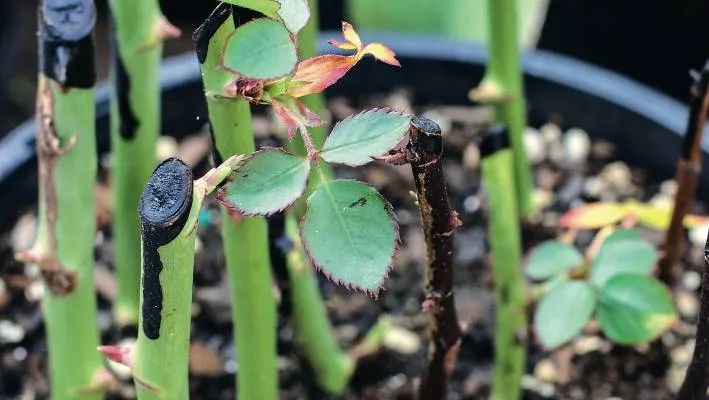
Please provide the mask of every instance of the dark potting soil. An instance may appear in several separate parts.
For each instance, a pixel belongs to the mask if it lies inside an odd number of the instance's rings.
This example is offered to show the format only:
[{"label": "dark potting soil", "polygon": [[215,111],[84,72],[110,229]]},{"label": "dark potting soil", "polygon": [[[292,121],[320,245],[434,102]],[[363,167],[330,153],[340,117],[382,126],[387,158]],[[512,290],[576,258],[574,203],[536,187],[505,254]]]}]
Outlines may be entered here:
[{"label": "dark potting soil", "polygon": [[[320,285],[336,337],[344,350],[353,348],[383,314],[391,317],[395,327],[380,350],[360,359],[348,391],[341,399],[413,399],[426,351],[426,316],[421,312],[423,271],[425,248],[417,209],[412,196],[413,184],[409,168],[374,163],[359,169],[337,168],[340,177],[354,177],[371,183],[392,203],[401,226],[402,249],[380,300],[349,292],[320,277]],[[476,143],[481,130],[489,121],[490,110],[480,107],[438,106],[412,107],[407,90],[373,97],[355,106],[340,97],[329,102],[335,120],[364,108],[383,105],[424,114],[440,124],[444,132],[444,169],[451,201],[463,221],[455,240],[455,292],[459,318],[464,328],[463,341],[451,387],[450,399],[486,399],[490,389],[493,354],[494,312],[491,275],[485,229],[488,205],[480,186],[480,158]],[[527,373],[523,382],[527,399],[667,399],[678,386],[691,353],[697,307],[698,273],[701,261],[701,243],[687,246],[685,275],[673,290],[682,317],[675,327],[653,343],[633,347],[615,346],[603,338],[597,325],[589,322],[579,338],[557,350],[546,351],[532,341],[528,349]],[[593,200],[618,201],[630,198],[658,202],[671,198],[672,184],[654,182],[643,172],[616,161],[612,143],[588,142],[581,130],[565,131],[549,123],[528,137],[537,191],[534,197],[544,212],[523,227],[525,250],[560,233],[558,219],[568,208]],[[37,270],[14,262],[13,251],[31,244],[35,217],[30,210],[0,242],[0,375],[0,398],[47,398],[46,349],[39,300],[43,291]],[[195,268],[194,312],[190,356],[190,388],[193,399],[234,399],[234,379],[240,365],[235,361],[228,288],[219,233],[219,215],[216,203],[208,202],[201,219]],[[270,221],[274,275],[280,287],[278,342],[281,399],[335,399],[319,390],[293,330],[283,259],[277,245],[282,237],[282,220],[276,215]],[[112,324],[109,306],[116,290],[112,275],[111,230],[100,217],[103,226],[96,238],[96,283],[100,301],[99,323],[104,344],[113,344],[135,335],[135,329],[119,329]],[[283,127],[266,115],[255,115],[254,126],[261,144],[276,144]],[[118,370],[110,398],[124,398],[132,395],[132,387],[124,371]],[[580,247],[589,244],[594,232],[581,232],[575,240]],[[658,245],[663,235],[643,228],[642,234]],[[199,162],[194,175],[204,173],[207,163]],[[106,193],[98,190],[99,204],[105,203]]]}]

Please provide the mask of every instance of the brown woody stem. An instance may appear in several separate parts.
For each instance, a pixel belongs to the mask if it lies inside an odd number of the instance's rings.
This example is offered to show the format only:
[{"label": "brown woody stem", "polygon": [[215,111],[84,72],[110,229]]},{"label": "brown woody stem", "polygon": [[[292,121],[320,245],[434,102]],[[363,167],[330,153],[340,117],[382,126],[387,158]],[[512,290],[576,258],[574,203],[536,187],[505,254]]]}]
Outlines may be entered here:
[{"label": "brown woody stem", "polygon": [[683,221],[692,203],[696,189],[698,176],[701,169],[701,146],[709,105],[709,60],[690,88],[689,117],[688,123],[682,144],[681,153],[676,173],[677,189],[675,196],[674,207],[669,228],[667,229],[663,248],[665,252],[659,263],[659,276],[665,283],[672,283],[680,272],[676,266],[684,248]]},{"label": "brown woody stem", "polygon": [[698,318],[696,340],[693,357],[686,374],[685,379],[680,389],[677,400],[698,400],[707,398],[707,390],[709,387],[709,236],[704,251],[704,266],[701,296],[701,304]]},{"label": "brown woody stem", "polygon": [[429,347],[427,365],[423,374],[419,391],[419,398],[424,400],[445,398],[446,386],[454,368],[461,341],[461,331],[456,314],[453,292],[453,269],[452,256],[454,232],[460,224],[456,212],[452,210],[448,198],[442,167],[442,137],[440,127],[431,120],[421,117],[414,117],[411,122],[407,151],[407,158],[412,168],[427,247],[427,256],[424,310],[428,312]]}]

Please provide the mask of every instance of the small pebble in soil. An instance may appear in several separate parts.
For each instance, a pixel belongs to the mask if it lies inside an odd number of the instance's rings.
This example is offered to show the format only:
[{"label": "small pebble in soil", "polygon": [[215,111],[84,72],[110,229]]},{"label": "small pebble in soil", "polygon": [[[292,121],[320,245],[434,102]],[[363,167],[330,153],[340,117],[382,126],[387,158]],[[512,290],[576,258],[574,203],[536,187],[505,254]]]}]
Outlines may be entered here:
[{"label": "small pebble in soil", "polygon": [[27,357],[28,353],[26,349],[22,346],[18,346],[12,351],[12,355],[15,361],[20,362],[24,361]]},{"label": "small pebble in soil", "polygon": [[412,94],[409,90],[401,89],[397,89],[386,98],[385,103],[386,107],[399,111],[407,113],[413,113],[412,104],[411,100]]},{"label": "small pebble in soil", "polygon": [[480,161],[480,152],[478,146],[473,143],[469,143],[465,148],[463,155],[463,164],[466,169],[470,171],[475,171],[478,169]]},{"label": "small pebble in soil", "polygon": [[674,201],[674,197],[668,193],[659,192],[651,197],[648,203],[654,206],[661,207],[672,208]]},{"label": "small pebble in soil", "polygon": [[444,138],[446,133],[451,131],[452,125],[452,121],[450,117],[439,111],[435,109],[431,109],[424,112],[422,116],[431,120],[437,123],[444,134]]},{"label": "small pebble in soil", "polygon": [[0,323],[0,344],[4,344],[15,343],[20,342],[24,338],[25,334],[24,328],[20,325],[9,320],[2,320]]},{"label": "small pebble in soil", "polygon": [[675,301],[677,309],[681,316],[688,320],[694,321],[695,316],[696,317],[699,306],[699,302],[697,297],[694,293],[682,290],[675,292]]},{"label": "small pebble in soil", "polygon": [[604,347],[605,342],[599,337],[594,335],[595,336],[582,336],[573,341],[573,346],[575,354],[581,355],[600,350]]},{"label": "small pebble in soil", "polygon": [[534,164],[538,164],[542,162],[545,158],[546,154],[544,146],[544,141],[540,133],[536,129],[532,128],[526,128],[524,132],[523,138],[525,150],[527,154],[530,163]]},{"label": "small pebble in soil", "polygon": [[591,146],[591,142],[587,133],[583,130],[579,128],[572,128],[565,133],[563,137],[564,156],[566,162],[575,165],[580,165],[586,161],[590,152]]},{"label": "small pebble in soil", "polygon": [[536,379],[542,382],[555,382],[557,377],[558,373],[557,369],[555,365],[551,360],[547,359],[541,359],[536,365],[534,369],[534,375]]},{"label": "small pebble in soil", "polygon": [[555,389],[553,384],[544,382],[541,382],[534,377],[530,375],[524,375],[522,379],[522,386],[523,388],[536,393],[543,397],[548,398],[553,397],[555,393]]},{"label": "small pebble in soil", "polygon": [[595,199],[600,198],[606,187],[604,183],[600,178],[596,177],[588,177],[583,185],[583,191],[584,195],[590,198]]},{"label": "small pebble in soil", "polygon": [[660,192],[668,195],[673,196],[676,194],[677,188],[677,184],[675,180],[665,180],[667,181],[663,181],[660,185]]},{"label": "small pebble in soil", "polygon": [[700,226],[689,229],[689,237],[690,241],[693,245],[702,247],[705,245],[709,231],[709,227],[705,226]]},{"label": "small pebble in soil", "polygon": [[599,176],[608,186],[610,188],[618,194],[623,195],[628,195],[633,193],[633,188],[631,182],[632,175],[628,166],[624,163],[620,161],[616,161],[605,166],[599,175]]},{"label": "small pebble in soil", "polygon": [[700,287],[702,278],[700,273],[693,271],[687,271],[682,274],[681,283],[684,288],[690,291],[696,291]]},{"label": "small pebble in soil", "polygon": [[687,368],[691,361],[695,343],[695,339],[689,339],[683,344],[671,350],[670,353],[671,365],[667,373],[666,378],[667,385],[671,392],[676,393],[683,383]]},{"label": "small pebble in soil", "polygon": [[394,325],[389,329],[384,338],[383,343],[386,347],[401,354],[408,355],[417,354],[421,346],[421,341],[418,335],[402,327]]},{"label": "small pebble in soil", "polygon": [[472,214],[476,212],[480,209],[481,203],[481,202],[478,196],[474,195],[470,195],[465,198],[463,202],[463,207],[465,212],[471,214]]},{"label": "small pebble in soil", "polygon": [[37,219],[35,215],[29,213],[22,215],[12,230],[10,238],[10,242],[13,250],[17,252],[28,249],[32,246],[36,236]]},{"label": "small pebble in soil", "polygon": [[39,301],[42,297],[45,289],[44,284],[40,280],[36,280],[31,283],[25,290],[25,295],[26,299],[30,302],[35,302]]},{"label": "small pebble in soil", "polygon": [[177,143],[176,139],[170,136],[160,136],[157,141],[156,150],[156,157],[158,162],[163,161],[178,154],[179,148],[178,141]]},{"label": "small pebble in soil", "polygon": [[553,203],[554,199],[554,194],[552,191],[538,188],[533,191],[533,202],[535,206],[535,209],[545,209]]},{"label": "small pebble in soil", "polygon": [[564,158],[564,147],[561,140],[562,132],[558,125],[551,123],[547,123],[540,127],[539,131],[543,139],[546,153],[546,159],[554,163],[560,164]]}]

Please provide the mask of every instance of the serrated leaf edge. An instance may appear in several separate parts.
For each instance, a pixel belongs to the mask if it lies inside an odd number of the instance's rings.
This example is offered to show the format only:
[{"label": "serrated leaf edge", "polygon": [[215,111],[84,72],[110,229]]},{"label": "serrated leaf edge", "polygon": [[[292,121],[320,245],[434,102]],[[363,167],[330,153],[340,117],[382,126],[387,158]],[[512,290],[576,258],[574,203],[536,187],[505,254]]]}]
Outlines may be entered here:
[{"label": "serrated leaf edge", "polygon": [[299,233],[303,249],[311,264],[320,273],[327,279],[337,285],[345,288],[350,291],[365,294],[377,300],[381,291],[385,289],[384,284],[387,280],[391,271],[393,270],[394,262],[398,257],[401,246],[399,223],[395,213],[393,207],[385,197],[375,188],[367,183],[358,180],[350,179],[339,179],[339,181],[353,181],[361,183],[372,188],[377,195],[384,203],[394,231],[395,237],[394,248],[390,257],[390,261],[375,291],[362,287],[351,282],[344,281],[335,277],[320,264],[311,253],[306,239],[303,235],[303,229],[305,221],[309,211],[309,203],[306,207],[306,211],[299,224]]},{"label": "serrated leaf edge", "polygon": [[[330,164],[345,165],[352,167],[355,167],[365,165],[375,160],[376,158],[386,154],[386,150],[384,153],[378,155],[370,156],[368,161],[363,163],[352,163],[346,162],[328,161],[322,158],[322,154],[328,152],[325,149],[328,140],[332,134],[340,124],[344,123],[349,120],[353,119],[367,113],[383,112],[389,114],[395,114],[406,117],[410,119],[413,117],[413,114],[397,110],[387,107],[374,107],[349,116],[337,122],[333,127],[327,137],[319,155],[322,160]],[[404,135],[403,139],[407,135]]]},{"label": "serrated leaf edge", "polygon": [[[287,209],[297,202],[297,201],[303,194],[307,188],[310,176],[310,166],[309,170],[299,195],[291,202],[277,209],[263,213],[255,213],[244,210],[236,204],[228,199],[226,193],[226,187],[231,181],[218,190],[216,197],[216,200],[231,212],[245,216],[261,216],[270,217]],[[275,147],[265,146],[247,156],[239,167],[233,171],[232,175],[236,173],[258,154],[268,152],[279,151],[288,155],[302,158],[287,151],[280,147]]]}]

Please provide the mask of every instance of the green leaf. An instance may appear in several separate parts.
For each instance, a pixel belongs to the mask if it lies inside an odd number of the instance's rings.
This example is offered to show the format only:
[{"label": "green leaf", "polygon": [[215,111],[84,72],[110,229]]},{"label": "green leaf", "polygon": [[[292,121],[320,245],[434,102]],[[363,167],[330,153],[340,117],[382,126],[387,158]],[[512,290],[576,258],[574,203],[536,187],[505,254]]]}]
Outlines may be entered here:
[{"label": "green leaf", "polygon": [[280,2],[276,0],[221,0],[222,2],[227,3],[246,8],[259,12],[270,18],[277,19],[279,18],[279,10],[281,6]]},{"label": "green leaf", "polygon": [[540,280],[546,279],[576,267],[583,263],[583,257],[576,248],[571,245],[557,241],[552,240],[543,243],[534,249],[529,257],[527,264],[526,273],[530,278]]},{"label": "green leaf", "polygon": [[383,155],[396,145],[407,133],[410,121],[410,117],[401,113],[387,109],[371,109],[349,117],[337,123],[326,140],[320,155],[323,160],[332,163],[340,163],[355,166],[367,164],[375,157]]},{"label": "green leaf", "polygon": [[596,302],[596,295],[593,289],[587,282],[575,280],[562,282],[554,286],[548,294],[542,298],[536,309],[534,317],[535,330],[539,336],[541,343],[547,348],[555,348],[565,343],[578,334],[592,315]]},{"label": "green leaf", "polygon": [[231,182],[227,185],[225,192],[221,195],[222,202],[228,207],[244,215],[269,215],[281,211],[294,203],[303,193],[306,187],[310,169],[310,160],[290,154],[280,149],[271,148],[256,152],[241,165],[233,173]]},{"label": "green leaf", "polygon": [[614,276],[601,288],[597,317],[602,330],[607,337],[616,342],[626,344],[634,344],[648,341],[658,336],[673,325],[677,318],[669,292],[663,285],[653,278],[647,276],[634,274],[623,274]]},{"label": "green leaf", "polygon": [[306,214],[301,225],[301,235],[304,247],[312,263],[331,280],[352,290],[359,290],[376,297],[392,265],[393,259],[398,247],[398,228],[390,204],[371,186],[355,180],[336,180],[322,183],[308,198]]},{"label": "green leaf", "polygon": [[605,283],[614,276],[620,274],[634,274],[647,275],[652,269],[656,260],[656,252],[653,246],[641,237],[639,232],[632,230],[619,230],[608,236],[603,243],[591,267],[591,282],[598,287],[602,287]]},{"label": "green leaf", "polygon": [[311,16],[311,12],[307,0],[278,0],[281,5],[278,13],[286,27],[291,33],[296,34],[306,25]]},{"label": "green leaf", "polygon": [[268,18],[258,18],[238,27],[227,40],[223,62],[224,67],[234,72],[250,78],[264,80],[275,79],[287,75],[293,71],[297,62],[297,54],[296,47],[288,31],[282,23]]}]

